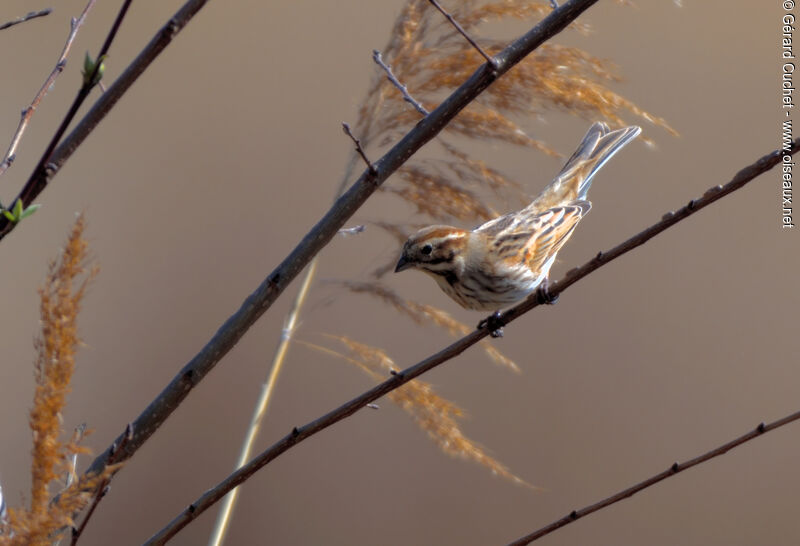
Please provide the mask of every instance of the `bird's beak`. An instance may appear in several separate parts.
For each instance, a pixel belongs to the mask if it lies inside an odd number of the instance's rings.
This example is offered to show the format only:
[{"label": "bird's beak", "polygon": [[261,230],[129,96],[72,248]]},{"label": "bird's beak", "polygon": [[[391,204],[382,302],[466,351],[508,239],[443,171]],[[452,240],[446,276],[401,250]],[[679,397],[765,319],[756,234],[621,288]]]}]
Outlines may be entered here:
[{"label": "bird's beak", "polygon": [[413,267],[413,263],[407,259],[404,253],[399,260],[396,266],[395,271],[396,273]]}]

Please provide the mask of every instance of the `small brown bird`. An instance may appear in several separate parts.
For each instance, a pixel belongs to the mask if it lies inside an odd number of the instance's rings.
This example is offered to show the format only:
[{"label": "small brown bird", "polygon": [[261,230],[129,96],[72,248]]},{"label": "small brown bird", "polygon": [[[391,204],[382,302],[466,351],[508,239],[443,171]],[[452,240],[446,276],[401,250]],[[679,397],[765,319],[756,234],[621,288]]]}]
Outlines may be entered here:
[{"label": "small brown bird", "polygon": [[496,311],[523,299],[545,283],[557,253],[571,236],[577,224],[590,210],[591,204],[586,198],[593,176],[611,157],[642,131],[636,125],[611,132],[605,122],[592,125],[575,152],[556,177],[529,206],[523,209],[491,220],[470,231],[450,226],[436,225],[424,228],[407,239],[395,270],[418,269],[432,276],[442,290],[464,308]]}]

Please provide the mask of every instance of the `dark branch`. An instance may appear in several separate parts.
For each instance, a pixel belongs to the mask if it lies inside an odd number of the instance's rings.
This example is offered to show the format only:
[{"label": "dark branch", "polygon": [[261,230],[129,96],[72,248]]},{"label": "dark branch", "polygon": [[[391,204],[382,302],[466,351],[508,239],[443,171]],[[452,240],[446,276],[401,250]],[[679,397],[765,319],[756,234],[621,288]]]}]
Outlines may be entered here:
[{"label": "dark branch", "polygon": [[[45,188],[56,169],[56,164],[52,159],[56,147],[94,86],[99,80],[101,72],[102,61],[106,57],[111,44],[132,0],[125,0],[109,33],[97,57],[97,61],[89,74],[85,74],[84,81],[67,113],[52,138],[49,144],[22,190],[13,202],[21,201],[23,208],[28,207],[36,196]],[[9,221],[4,215],[0,221],[0,239],[13,230],[17,223]],[[89,4],[91,6],[95,0],[91,0]]]},{"label": "dark branch", "polygon": [[800,419],[800,411],[766,425],[762,423],[749,432],[699,456],[682,463],[675,463],[665,470],[635,485],[621,491],[594,504],[572,512],[564,517],[530,534],[513,541],[509,546],[522,546],[538,539],[585,516],[614,504],[682,471],[724,454],[730,450],[763,435],[765,433]]},{"label": "dark branch", "polygon": [[[154,400],[148,405],[134,422],[135,433],[132,441],[127,444],[120,461],[127,459],[154,433],[198,383],[208,374],[264,312],[269,309],[290,283],[334,236],[385,180],[419,149],[438,134],[453,118],[492,83],[545,41],[565,28],[598,0],[570,0],[505,49],[496,58],[498,62],[497,70],[484,64],[436,109],[424,118],[375,164],[377,174],[373,175],[367,170],[334,204],[293,250],[243,303],[239,309],[221,325],[216,334],[183,368]],[[100,472],[105,465],[109,452],[107,450],[95,459],[87,472]],[[476,331],[476,341],[486,334]],[[112,93],[113,85],[99,102]]]},{"label": "dark branch", "polygon": [[361,141],[354,136],[351,131],[349,124],[343,122],[342,125],[344,133],[349,136],[354,143],[356,148],[357,153],[361,156],[367,166],[370,173],[374,175],[377,174],[377,171],[373,164],[370,162],[363,149],[361,145]]},{"label": "dark branch", "polygon": [[[171,42],[174,38],[192,18],[209,0],[188,0],[169,20],[116,81],[111,85],[74,129],[52,153],[47,160],[37,166],[17,199],[21,198],[26,207],[44,190],[60,169],[133,83]],[[8,221],[5,217],[0,215],[0,241],[18,225]],[[70,119],[75,116],[68,113]]]},{"label": "dark branch", "polygon": [[48,15],[52,12],[52,8],[48,8],[35,12],[31,12],[25,15],[13,20],[0,24],[0,31],[16,25],[30,20]]},{"label": "dark branch", "polygon": [[[96,0],[90,0],[79,17],[71,19],[68,37],[54,68],[28,107],[22,111],[20,122],[3,160],[0,164],[0,177],[4,173],[15,159],[18,147],[24,133],[35,111],[53,84],[55,80],[63,71],[66,64],[66,60],[79,29],[84,22],[88,13],[93,6]],[[51,9],[27,15],[41,16],[49,14]]]},{"label": "dark branch", "polygon": [[101,48],[97,58],[100,59],[107,55],[119,29],[131,4],[132,0],[125,0],[122,5],[114,22]]},{"label": "dark branch", "polygon": [[478,45],[476,41],[472,39],[456,20],[447,11],[446,12],[436,0],[429,0],[430,3],[447,18],[447,19],[462,36],[469,42],[472,47],[478,51],[480,55],[484,57],[488,64],[492,66],[496,66],[496,61],[493,57],[489,55]]},{"label": "dark branch", "polygon": [[[250,461],[200,497],[149,540],[146,544],[161,544],[173,536],[194,519],[264,466],[300,442],[342,420],[413,379],[455,357],[491,333],[492,326],[487,326],[470,333],[437,353],[402,371],[392,373],[390,378],[323,416],[301,427],[296,427],[286,436]],[[676,212],[668,214],[664,219],[605,253],[601,253],[581,267],[572,270],[559,282],[548,287],[549,297],[556,297],[568,287],[595,270],[639,246],[659,233],[744,185],[780,162],[783,155],[796,153],[800,148],[800,137],[786,150],[776,150],[743,169],[725,186],[718,186],[706,192],[704,196]],[[539,295],[534,293],[530,298],[498,317],[505,325],[541,304]]]},{"label": "dark branch", "polygon": [[390,66],[385,63],[382,58],[382,54],[377,50],[373,50],[373,60],[387,73],[387,78],[401,93],[405,101],[411,104],[418,112],[424,116],[428,116],[429,112],[409,94],[407,87],[400,82],[393,73]]}]

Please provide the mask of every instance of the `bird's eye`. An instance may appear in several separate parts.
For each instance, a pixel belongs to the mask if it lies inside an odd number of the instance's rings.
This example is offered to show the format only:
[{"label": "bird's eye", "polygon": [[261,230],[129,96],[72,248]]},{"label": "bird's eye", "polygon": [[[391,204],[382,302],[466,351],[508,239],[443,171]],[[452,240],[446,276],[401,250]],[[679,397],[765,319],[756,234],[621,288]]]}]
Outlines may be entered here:
[{"label": "bird's eye", "polygon": [[430,244],[426,244],[422,247],[421,252],[424,255],[430,255],[432,251],[432,247]]}]

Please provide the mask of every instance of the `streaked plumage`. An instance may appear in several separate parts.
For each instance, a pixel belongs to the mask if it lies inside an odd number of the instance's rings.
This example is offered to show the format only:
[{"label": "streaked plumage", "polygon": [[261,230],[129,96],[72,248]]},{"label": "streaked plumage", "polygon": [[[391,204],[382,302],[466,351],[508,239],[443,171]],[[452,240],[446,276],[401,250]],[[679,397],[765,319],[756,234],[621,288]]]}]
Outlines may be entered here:
[{"label": "streaked plumage", "polygon": [[431,275],[443,291],[463,307],[478,310],[496,310],[524,299],[546,280],[557,253],[572,234],[577,224],[592,208],[587,196],[594,175],[613,155],[640,133],[641,128],[634,126],[612,131],[603,123],[595,123],[557,176],[530,205],[523,209],[491,220],[470,231],[448,226],[437,225],[424,228],[411,236],[405,244],[395,271],[416,268]]}]

